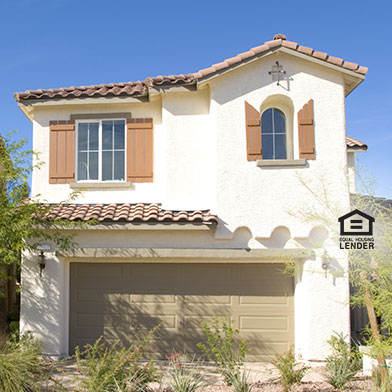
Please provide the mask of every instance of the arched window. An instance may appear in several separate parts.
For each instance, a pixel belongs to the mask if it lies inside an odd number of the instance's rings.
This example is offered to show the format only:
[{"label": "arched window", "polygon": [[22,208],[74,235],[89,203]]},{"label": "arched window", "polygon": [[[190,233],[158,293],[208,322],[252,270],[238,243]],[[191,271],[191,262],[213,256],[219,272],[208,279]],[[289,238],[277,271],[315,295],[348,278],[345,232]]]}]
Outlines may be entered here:
[{"label": "arched window", "polygon": [[262,148],[262,159],[287,159],[286,136],[286,121],[284,113],[280,110],[276,108],[269,108],[262,113],[261,120]]}]

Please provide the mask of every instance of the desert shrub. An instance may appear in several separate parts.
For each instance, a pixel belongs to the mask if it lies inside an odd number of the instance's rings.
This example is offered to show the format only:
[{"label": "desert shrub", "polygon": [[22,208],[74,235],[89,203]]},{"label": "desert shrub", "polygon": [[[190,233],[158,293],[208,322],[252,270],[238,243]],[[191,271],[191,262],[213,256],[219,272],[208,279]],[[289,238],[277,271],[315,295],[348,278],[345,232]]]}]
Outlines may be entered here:
[{"label": "desert shrub", "polygon": [[349,341],[348,343],[343,334],[339,334],[335,333],[327,342],[330,346],[332,351],[331,355],[326,358],[326,370],[327,372],[326,381],[336,389],[339,390],[343,390],[348,382],[352,381],[357,372],[361,369],[361,358],[357,350],[351,349]]},{"label": "desert shrub", "polygon": [[194,392],[198,389],[203,385],[202,377],[200,369],[200,363],[196,361],[194,356],[190,359],[183,355],[178,354],[174,354],[167,358],[169,361],[169,387],[175,392]]},{"label": "desert shrub", "polygon": [[249,376],[249,372],[243,370],[242,373],[235,374],[231,376],[231,380],[230,381],[233,388],[235,392],[251,392],[254,386],[254,384],[250,382]]},{"label": "desert shrub", "polygon": [[239,339],[239,331],[233,327],[232,321],[227,318],[215,318],[208,322],[202,322],[201,325],[205,333],[207,340],[207,344],[197,343],[199,348],[207,358],[209,360],[215,362],[219,372],[222,374],[227,385],[232,385],[233,378],[240,376],[244,360],[247,353],[249,352],[246,341]]},{"label": "desert shrub", "polygon": [[280,382],[285,392],[290,391],[293,386],[299,384],[304,376],[304,375],[309,368],[296,361],[294,351],[292,347],[285,353],[277,356],[275,360],[271,362],[277,369],[280,375]]},{"label": "desert shrub", "polygon": [[106,347],[102,342],[102,338],[100,338],[92,345],[88,344],[82,352],[78,346],[75,351],[76,364],[83,377],[82,386],[87,392],[109,392],[132,391],[146,391],[148,382],[157,381],[159,377],[153,358],[143,364],[140,362],[146,359],[148,346],[155,333],[157,327],[152,330],[144,333],[141,332],[136,335],[134,340],[129,347],[120,347],[119,342],[114,343],[112,346]]},{"label": "desert shrub", "polygon": [[2,344],[0,348],[0,390],[6,392],[16,392],[39,391],[39,383],[42,377],[42,364],[40,360],[41,346],[36,339],[29,335],[25,335],[20,338],[18,342],[9,340]]}]

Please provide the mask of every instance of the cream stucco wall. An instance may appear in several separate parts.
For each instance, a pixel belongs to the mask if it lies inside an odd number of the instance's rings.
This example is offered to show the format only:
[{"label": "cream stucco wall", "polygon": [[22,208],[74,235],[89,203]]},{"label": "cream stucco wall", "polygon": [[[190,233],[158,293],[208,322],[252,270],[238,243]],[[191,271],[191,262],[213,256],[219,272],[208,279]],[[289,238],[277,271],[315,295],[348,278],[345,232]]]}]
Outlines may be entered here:
[{"label": "cream stucco wall", "polygon": [[[131,102],[119,104],[91,105],[60,105],[36,108],[34,112],[34,147],[44,162],[48,162],[49,120],[66,120],[77,113],[131,112],[133,117],[154,117],[154,183],[134,184],[133,189],[87,190],[77,199],[81,203],[115,203],[156,202],[168,209],[210,209],[218,216],[220,223],[216,231],[172,231],[168,230],[144,231],[94,231],[78,233],[76,237],[80,247],[245,248],[269,249],[308,246],[314,224],[298,216],[312,205],[322,215],[324,207],[317,196],[325,194],[332,205],[338,205],[343,214],[349,210],[349,195],[346,175],[345,102],[343,76],[338,72],[280,52],[200,84],[198,92],[165,92],[151,102]],[[296,277],[295,300],[295,334],[296,354],[305,361],[323,359],[328,352],[326,342],[334,330],[349,334],[348,276],[326,273],[321,267],[321,258],[326,249],[336,270],[346,271],[347,257],[330,239],[323,243],[314,248],[315,258],[296,262],[302,266]],[[284,96],[292,104],[293,158],[298,159],[297,113],[309,99],[314,99],[316,160],[308,161],[306,167],[260,167],[246,159],[244,104],[245,100],[259,110],[270,96]],[[68,260],[51,255],[42,280],[38,279],[36,259],[27,255],[23,260],[22,331],[32,330],[44,338],[45,352],[55,355],[66,354],[68,345]],[[53,203],[66,199],[70,191],[69,185],[48,184],[48,169],[46,164],[43,169],[34,172],[32,191]],[[289,77],[289,82],[278,86],[267,73],[278,60]]]}]

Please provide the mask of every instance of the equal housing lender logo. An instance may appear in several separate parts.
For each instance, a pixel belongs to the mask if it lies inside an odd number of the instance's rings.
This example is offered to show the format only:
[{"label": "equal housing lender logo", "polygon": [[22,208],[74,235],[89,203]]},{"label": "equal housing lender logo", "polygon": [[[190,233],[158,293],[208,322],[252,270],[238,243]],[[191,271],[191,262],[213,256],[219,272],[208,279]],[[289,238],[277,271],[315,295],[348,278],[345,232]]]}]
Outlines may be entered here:
[{"label": "equal housing lender logo", "polygon": [[357,209],[356,209],[342,216],[338,219],[340,226],[340,249],[374,249],[373,224],[375,222],[375,218]]}]

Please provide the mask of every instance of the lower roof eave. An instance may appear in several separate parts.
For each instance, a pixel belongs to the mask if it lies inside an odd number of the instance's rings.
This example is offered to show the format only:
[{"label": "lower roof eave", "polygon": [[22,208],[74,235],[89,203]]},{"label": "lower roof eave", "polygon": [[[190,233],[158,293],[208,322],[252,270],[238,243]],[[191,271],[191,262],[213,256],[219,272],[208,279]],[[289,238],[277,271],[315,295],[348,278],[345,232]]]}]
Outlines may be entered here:
[{"label": "lower roof eave", "polygon": [[76,248],[65,251],[63,250],[57,250],[55,255],[69,259],[81,259],[92,258],[95,262],[97,258],[107,259],[105,258],[115,259],[132,260],[132,262],[157,262],[159,258],[163,262],[181,262],[185,259],[194,262],[206,262],[213,260],[228,262],[233,261],[258,262],[262,261],[269,262],[287,262],[299,259],[314,259],[314,252],[310,249],[248,249],[244,248],[238,249],[218,249],[186,248]]}]

